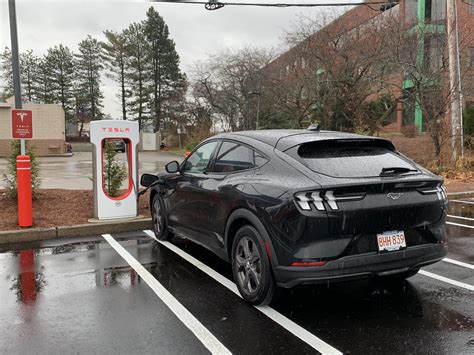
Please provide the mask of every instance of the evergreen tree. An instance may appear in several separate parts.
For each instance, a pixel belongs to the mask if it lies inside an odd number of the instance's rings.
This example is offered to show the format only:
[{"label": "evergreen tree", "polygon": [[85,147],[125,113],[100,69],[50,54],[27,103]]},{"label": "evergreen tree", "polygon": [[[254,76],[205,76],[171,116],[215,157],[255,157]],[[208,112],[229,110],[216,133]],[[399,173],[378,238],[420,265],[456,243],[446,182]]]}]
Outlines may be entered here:
[{"label": "evergreen tree", "polygon": [[53,48],[49,48],[45,59],[48,72],[51,89],[50,93],[53,102],[60,104],[65,112],[66,121],[68,120],[73,116],[74,106],[74,91],[73,86],[75,73],[74,66],[74,55],[69,49],[61,44]]},{"label": "evergreen tree", "polygon": [[103,95],[100,89],[101,82],[100,73],[103,68],[102,59],[102,48],[97,40],[89,35],[79,43],[79,53],[75,55],[76,59],[77,77],[78,78],[77,87],[79,94],[83,99],[87,117],[91,120],[96,120],[101,119],[103,115],[101,110],[103,106],[102,103]]},{"label": "evergreen tree", "polygon": [[42,103],[49,104],[54,103],[53,89],[53,85],[51,79],[51,69],[48,62],[44,56],[43,58],[38,61],[37,70],[37,79],[34,83],[34,90],[36,99]]},{"label": "evergreen tree", "polygon": [[164,103],[176,94],[176,91],[183,87],[184,78],[179,67],[179,57],[176,51],[174,41],[169,36],[169,29],[163,19],[153,7],[150,7],[146,15],[143,28],[148,45],[147,58],[147,62],[150,66],[148,69],[148,86],[150,94],[150,103],[149,101],[151,115],[156,131],[158,131],[163,120],[163,115]]},{"label": "evergreen tree", "polygon": [[7,46],[4,50],[0,55],[0,76],[3,82],[3,92],[5,97],[7,98],[13,95],[14,92],[13,87],[12,59],[11,51]]},{"label": "evergreen tree", "polygon": [[20,71],[22,90],[22,96],[23,100],[33,101],[37,100],[36,89],[38,81],[38,68],[39,58],[34,55],[32,50],[28,50],[27,52],[20,54]]},{"label": "evergreen tree", "polygon": [[128,82],[129,92],[128,96],[130,97],[129,101],[126,104],[133,120],[137,120],[141,131],[143,122],[148,119],[146,108],[148,105],[148,98],[145,79],[146,79],[146,57],[147,45],[143,30],[143,26],[137,23],[133,23],[123,32],[126,39],[127,46],[128,67],[129,69],[126,73],[126,81]]},{"label": "evergreen tree", "polygon": [[124,32],[120,33],[115,33],[117,32],[107,30],[104,33],[106,37],[107,41],[100,44],[104,50],[104,58],[106,61],[109,72],[107,76],[120,84],[120,91],[117,96],[121,100],[122,110],[122,119],[127,120],[127,108],[126,101],[128,94],[126,86],[126,72],[128,65],[129,59],[128,57],[129,51],[127,38]]}]

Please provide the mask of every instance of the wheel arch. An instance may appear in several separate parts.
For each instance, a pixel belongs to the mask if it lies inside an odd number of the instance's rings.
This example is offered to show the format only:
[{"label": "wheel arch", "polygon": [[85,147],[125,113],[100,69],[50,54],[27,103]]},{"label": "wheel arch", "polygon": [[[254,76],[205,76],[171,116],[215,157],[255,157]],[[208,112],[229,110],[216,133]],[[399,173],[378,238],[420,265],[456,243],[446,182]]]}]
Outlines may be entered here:
[{"label": "wheel arch", "polygon": [[226,223],[225,236],[225,249],[229,262],[231,259],[232,245],[236,233],[243,225],[250,225],[257,230],[263,239],[263,242],[269,256],[270,262],[273,266],[278,264],[273,244],[265,227],[258,217],[251,211],[243,208],[239,208],[231,213]]}]

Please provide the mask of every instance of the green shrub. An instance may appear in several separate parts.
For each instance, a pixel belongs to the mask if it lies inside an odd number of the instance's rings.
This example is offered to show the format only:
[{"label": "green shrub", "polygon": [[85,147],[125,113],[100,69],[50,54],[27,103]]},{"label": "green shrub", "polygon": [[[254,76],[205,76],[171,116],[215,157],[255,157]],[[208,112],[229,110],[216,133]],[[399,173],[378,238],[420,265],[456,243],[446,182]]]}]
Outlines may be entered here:
[{"label": "green shrub", "polygon": [[109,196],[114,197],[119,197],[122,193],[121,189],[123,183],[127,177],[128,173],[127,170],[123,164],[115,159],[117,152],[116,152],[113,144],[109,141],[105,141],[104,150],[104,189]]},{"label": "green shrub", "polygon": [[[18,195],[17,184],[17,179],[16,160],[17,156],[21,154],[21,146],[19,140],[14,140],[11,144],[10,150],[10,154],[7,159],[7,172],[3,174],[3,179],[5,182],[6,193],[8,197],[12,199],[16,199]],[[28,147],[26,154],[30,156],[31,166],[31,171],[32,193],[33,199],[37,198],[37,193],[40,187],[41,180],[40,175],[40,164],[36,156],[35,152],[34,147]]]},{"label": "green shrub", "polygon": [[472,104],[464,111],[463,116],[463,124],[464,134],[467,136],[474,136],[474,104]]}]

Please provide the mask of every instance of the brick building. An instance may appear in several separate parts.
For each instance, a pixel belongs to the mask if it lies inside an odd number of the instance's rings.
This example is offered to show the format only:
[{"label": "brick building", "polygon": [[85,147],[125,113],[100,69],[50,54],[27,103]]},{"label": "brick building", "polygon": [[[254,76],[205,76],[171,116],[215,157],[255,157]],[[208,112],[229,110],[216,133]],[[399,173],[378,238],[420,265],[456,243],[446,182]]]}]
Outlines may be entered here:
[{"label": "brick building", "polygon": [[[33,139],[28,139],[27,146],[34,146],[37,156],[44,156],[61,154],[65,154],[65,115],[64,111],[60,105],[50,104],[23,103],[23,109],[32,110],[33,118]],[[14,107],[14,98],[12,97],[5,102],[0,104],[0,156],[7,156],[10,152],[10,148],[12,132],[11,111]]]},{"label": "brick building", "polygon": [[[317,67],[311,67],[310,60],[306,56],[308,46],[317,46],[319,52],[324,52],[325,46],[331,39],[331,35],[338,36],[339,40],[350,40],[364,31],[370,24],[379,23],[389,18],[397,20],[405,33],[416,39],[417,46],[415,62],[419,65],[439,65],[442,70],[447,70],[446,63],[440,63],[446,55],[446,0],[412,0],[388,1],[382,12],[379,0],[368,0],[366,5],[361,5],[354,7],[330,23],[321,30],[311,35],[310,40],[302,42],[281,55],[265,68],[281,80],[287,81],[289,85],[301,75],[324,75],[324,71]],[[459,39],[461,51],[461,74],[464,108],[474,104],[474,0],[456,0],[458,17]],[[394,96],[411,97],[398,103],[397,110],[393,113],[390,125],[384,128],[388,131],[400,131],[404,125],[414,124],[420,132],[426,130],[426,122],[423,118],[423,113],[419,103],[420,98],[415,95],[408,95],[415,85],[405,73],[396,73],[389,74],[389,80],[396,84]],[[364,48],[353,48],[353,56],[363,54]],[[379,4],[370,4],[377,1]]]}]

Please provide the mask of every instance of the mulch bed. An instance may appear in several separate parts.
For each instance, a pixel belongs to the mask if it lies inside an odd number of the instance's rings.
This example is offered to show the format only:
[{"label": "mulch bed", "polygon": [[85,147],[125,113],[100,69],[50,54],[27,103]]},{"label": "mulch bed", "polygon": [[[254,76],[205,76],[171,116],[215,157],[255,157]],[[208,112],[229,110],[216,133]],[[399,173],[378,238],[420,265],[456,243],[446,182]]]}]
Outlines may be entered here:
[{"label": "mulch bed", "polygon": [[[93,192],[90,190],[75,190],[49,189],[47,190],[40,190],[36,198],[33,202],[33,219],[34,227],[51,227],[84,224],[91,218],[93,218]],[[0,231],[21,229],[17,224],[17,202],[8,198],[2,190],[0,190]],[[150,216],[148,204],[148,193],[140,198],[139,214],[146,216]]]}]

